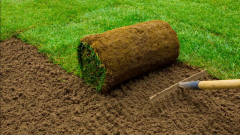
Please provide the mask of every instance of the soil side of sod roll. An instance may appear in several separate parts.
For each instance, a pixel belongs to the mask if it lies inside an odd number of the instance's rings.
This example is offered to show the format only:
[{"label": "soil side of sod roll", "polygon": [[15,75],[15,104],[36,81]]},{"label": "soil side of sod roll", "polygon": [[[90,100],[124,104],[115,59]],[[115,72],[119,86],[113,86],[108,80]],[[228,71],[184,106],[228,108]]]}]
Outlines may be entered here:
[{"label": "soil side of sod roll", "polygon": [[82,76],[87,83],[95,87],[98,91],[105,92],[109,90],[114,86],[124,81],[142,74],[150,70],[152,70],[164,65],[172,63],[178,58],[179,54],[179,41],[176,33],[167,22],[162,21],[158,20],[150,21],[128,26],[123,27],[104,32],[104,33],[86,36],[81,39],[80,44],[78,48],[78,59],[80,64]]}]

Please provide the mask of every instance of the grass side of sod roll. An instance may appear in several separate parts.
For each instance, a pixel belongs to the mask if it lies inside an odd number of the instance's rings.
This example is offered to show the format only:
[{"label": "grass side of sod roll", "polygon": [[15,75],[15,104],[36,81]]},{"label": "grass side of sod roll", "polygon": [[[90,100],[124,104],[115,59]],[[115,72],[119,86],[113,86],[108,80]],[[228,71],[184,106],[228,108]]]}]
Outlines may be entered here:
[{"label": "grass side of sod roll", "polygon": [[96,88],[97,92],[100,92],[104,83],[104,82],[106,75],[106,70],[101,62],[98,57],[97,53],[95,53],[93,48],[89,45],[86,44],[82,42],[80,42],[80,46],[79,44],[77,51],[78,51],[78,56],[77,56],[79,63],[79,69],[82,74],[81,74],[82,76],[80,77],[84,78],[85,82],[90,85]]}]

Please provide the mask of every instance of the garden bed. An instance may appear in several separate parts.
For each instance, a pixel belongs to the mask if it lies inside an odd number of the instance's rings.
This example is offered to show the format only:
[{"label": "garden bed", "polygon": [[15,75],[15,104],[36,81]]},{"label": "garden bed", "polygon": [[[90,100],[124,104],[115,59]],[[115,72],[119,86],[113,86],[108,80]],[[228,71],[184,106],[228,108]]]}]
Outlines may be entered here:
[{"label": "garden bed", "polygon": [[[37,48],[32,45],[27,44],[16,38],[12,38],[1,43],[1,121],[1,133],[4,134],[10,133],[15,134],[58,134],[62,133],[67,134],[85,134],[89,133],[102,134],[106,133],[123,134],[157,134],[155,133],[165,134],[239,134],[240,98],[240,91],[236,89],[197,91],[189,91],[188,95],[184,97],[180,94],[176,102],[169,100],[164,107],[159,101],[153,107],[149,101],[149,97],[162,90],[200,71],[199,70],[178,62],[154,70],[124,82],[111,89],[108,93],[100,94],[84,83],[82,79],[72,74],[66,72],[57,65],[52,64],[47,57],[38,52]],[[210,75],[206,79],[212,79]],[[157,108],[162,108],[161,111]]]}]

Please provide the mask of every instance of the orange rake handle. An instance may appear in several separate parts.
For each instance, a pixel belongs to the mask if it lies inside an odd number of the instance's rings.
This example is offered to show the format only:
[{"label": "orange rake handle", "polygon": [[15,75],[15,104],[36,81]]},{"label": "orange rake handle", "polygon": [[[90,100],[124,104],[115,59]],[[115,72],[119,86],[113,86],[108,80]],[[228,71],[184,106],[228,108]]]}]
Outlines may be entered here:
[{"label": "orange rake handle", "polygon": [[240,79],[236,79],[232,80],[222,80],[206,81],[198,81],[186,82],[182,82],[178,83],[178,86],[185,89],[199,90],[202,89],[202,90],[209,89],[225,89],[240,88]]}]

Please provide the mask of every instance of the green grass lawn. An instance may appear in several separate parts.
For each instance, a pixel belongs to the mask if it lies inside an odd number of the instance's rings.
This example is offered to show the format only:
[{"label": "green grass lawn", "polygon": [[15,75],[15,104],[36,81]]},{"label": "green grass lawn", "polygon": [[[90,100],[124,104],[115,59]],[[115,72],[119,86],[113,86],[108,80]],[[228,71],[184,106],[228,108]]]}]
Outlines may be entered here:
[{"label": "green grass lawn", "polygon": [[14,35],[26,42],[37,46],[41,52],[46,53],[53,62],[60,65],[64,69],[75,74],[79,74],[77,70],[78,66],[78,62],[76,58],[77,54],[76,50],[81,38],[87,35],[99,33],[116,28],[129,25],[152,20],[162,20],[168,22],[173,28],[177,32],[180,43],[180,54],[179,61],[185,62],[208,70],[210,74],[221,79],[240,78],[240,17],[240,0],[166,0],[162,1],[156,0],[106,0],[102,1],[94,0],[68,0],[64,1],[52,0],[1,0],[1,41],[9,38]]}]

